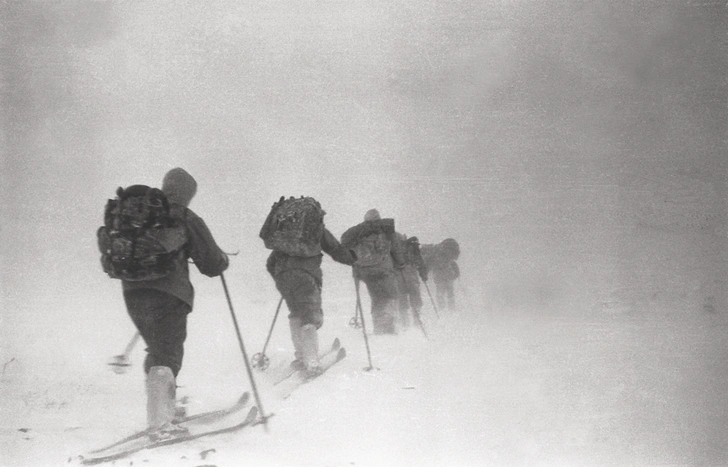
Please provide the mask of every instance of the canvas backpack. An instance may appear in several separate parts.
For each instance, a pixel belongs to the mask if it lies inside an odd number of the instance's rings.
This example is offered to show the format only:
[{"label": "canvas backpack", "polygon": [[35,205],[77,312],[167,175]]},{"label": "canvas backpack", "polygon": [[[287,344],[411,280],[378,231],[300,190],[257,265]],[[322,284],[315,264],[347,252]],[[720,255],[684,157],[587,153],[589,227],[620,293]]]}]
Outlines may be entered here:
[{"label": "canvas backpack", "polygon": [[455,261],[459,258],[460,250],[458,242],[452,238],[447,238],[440,243],[440,247],[443,254],[446,260]]},{"label": "canvas backpack", "polygon": [[187,239],[185,227],[171,216],[169,202],[161,190],[143,185],[133,185],[126,188],[118,188],[116,198],[108,200],[105,210],[104,223],[97,232],[103,270],[112,278],[130,281],[143,281],[159,279],[166,276],[176,268],[175,262],[186,244]]},{"label": "canvas backpack", "polygon": [[323,218],[325,213],[318,202],[314,198],[301,196],[300,198],[291,197],[287,199],[283,197],[273,205],[261,229],[259,236],[264,242],[266,248],[293,256],[308,257],[319,255],[321,251],[321,239],[323,235],[324,227]]},{"label": "canvas backpack", "polygon": [[[363,233],[368,233],[368,235],[360,235],[353,247],[357,257],[355,265],[361,267],[382,266],[389,260],[393,246],[391,238],[394,231],[394,223],[393,219],[381,219],[376,221],[370,221],[365,224],[366,228]],[[376,232],[371,233],[366,232],[370,228],[376,228]]]}]

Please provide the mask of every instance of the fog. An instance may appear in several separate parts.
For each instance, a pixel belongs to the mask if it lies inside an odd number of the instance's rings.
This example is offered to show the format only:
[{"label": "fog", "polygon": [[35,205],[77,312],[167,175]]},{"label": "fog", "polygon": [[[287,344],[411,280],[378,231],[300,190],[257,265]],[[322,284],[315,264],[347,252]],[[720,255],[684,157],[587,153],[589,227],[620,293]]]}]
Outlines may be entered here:
[{"label": "fog", "polygon": [[[133,332],[117,283],[102,273],[95,238],[105,203],[118,187],[140,183],[157,186],[168,169],[182,166],[198,180],[198,192],[190,207],[203,217],[223,250],[238,253],[226,275],[247,338],[257,345],[264,339],[277,294],[264,266],[267,253],[257,233],[272,203],[282,196],[313,195],[326,209],[326,226],[338,237],[371,207],[396,220],[397,230],[431,244],[453,236],[461,244],[463,323],[486,316],[502,325],[516,315],[542,319],[624,316],[658,322],[690,323],[703,318],[711,326],[725,326],[728,279],[726,117],[726,4],[721,1],[436,1],[424,0],[353,2],[313,1],[238,2],[88,1],[11,1],[0,4],[0,93],[2,97],[1,264],[0,363],[17,365],[21,390],[52,361],[59,372],[71,368],[98,371],[98,360],[119,352]],[[190,326],[230,328],[224,310],[208,311],[225,302],[219,282],[193,274],[198,299]],[[324,259],[324,307],[331,312],[354,309],[350,270]]]}]

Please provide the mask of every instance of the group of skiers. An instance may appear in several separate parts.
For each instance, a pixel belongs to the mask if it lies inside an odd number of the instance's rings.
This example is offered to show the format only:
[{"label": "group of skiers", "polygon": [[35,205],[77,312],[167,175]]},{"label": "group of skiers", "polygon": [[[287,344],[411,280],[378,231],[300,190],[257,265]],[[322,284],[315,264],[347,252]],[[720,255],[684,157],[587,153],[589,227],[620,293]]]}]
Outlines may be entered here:
[{"label": "group of skiers", "polygon": [[[382,219],[377,209],[371,209],[365,214],[363,222],[347,230],[342,236],[342,243],[356,253],[357,258],[353,265],[353,275],[358,287],[359,281],[364,282],[370,295],[373,330],[374,334],[395,334],[397,329],[404,329],[410,326],[412,321],[419,323],[420,311],[423,305],[420,289],[420,281],[426,284],[431,270],[436,281],[438,302],[441,307],[455,308],[452,282],[460,276],[456,261],[459,255],[459,245],[456,250],[445,248],[440,245],[420,245],[418,237],[414,236],[410,237],[396,231],[394,219]],[[453,239],[448,239],[443,242],[449,247],[458,243]],[[449,274],[444,271],[455,272]]]},{"label": "group of skiers", "polygon": [[[220,276],[229,266],[228,256],[216,243],[204,221],[188,207],[198,188],[195,179],[182,168],[174,168],[165,175],[161,190],[141,185],[118,189],[116,198],[107,202],[103,226],[98,229],[97,235],[103,269],[112,278],[121,279],[124,299],[130,317],[147,345],[145,363],[147,402],[147,421],[150,437],[156,439],[177,436],[184,429],[172,423],[176,412],[176,378],[182,366],[187,318],[193,307],[194,290],[189,278],[188,259],[192,261],[201,273],[209,277]],[[453,281],[459,277],[458,265],[459,247],[455,239],[447,239],[438,244],[420,245],[417,237],[408,237],[396,231],[394,219],[381,217],[376,208],[366,212],[363,222],[348,229],[339,240],[326,228],[323,219],[325,212],[312,197],[281,198],[272,208],[260,231],[265,247],[271,249],[266,266],[289,310],[290,334],[294,349],[293,368],[312,375],[319,371],[318,331],[324,323],[321,295],[323,252],[341,264],[351,266],[358,295],[360,281],[365,284],[370,298],[373,334],[396,334],[397,330],[410,326],[410,309],[413,321],[421,325],[419,314],[423,304],[420,292],[420,281],[426,282],[430,274],[434,279],[439,308],[455,308]]]}]

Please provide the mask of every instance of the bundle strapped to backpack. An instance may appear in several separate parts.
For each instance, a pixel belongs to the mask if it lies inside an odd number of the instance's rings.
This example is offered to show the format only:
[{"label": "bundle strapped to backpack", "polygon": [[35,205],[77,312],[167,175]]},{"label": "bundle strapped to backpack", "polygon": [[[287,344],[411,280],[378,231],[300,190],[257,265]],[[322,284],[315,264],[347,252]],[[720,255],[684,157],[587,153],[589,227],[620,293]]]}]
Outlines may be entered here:
[{"label": "bundle strapped to backpack", "polygon": [[103,270],[112,278],[130,281],[141,281],[158,279],[166,276],[176,268],[175,261],[184,247],[187,239],[185,227],[171,216],[169,202],[161,190],[143,185],[133,185],[126,188],[118,188],[116,198],[107,200],[104,217],[104,225],[97,230],[98,245],[102,255],[101,260]]},{"label": "bundle strapped to backpack", "polygon": [[395,231],[394,224],[394,219],[389,218],[366,221],[349,229],[342,235],[341,242],[346,248],[353,249],[356,254],[357,258],[355,266],[363,267],[378,266],[384,264],[391,254],[392,244],[392,237]]},{"label": "bundle strapped to backpack", "polygon": [[325,214],[318,201],[311,197],[300,196],[300,198],[288,197],[290,198],[281,197],[279,201],[274,203],[261,229],[259,236],[264,242],[266,248],[293,256],[310,257],[321,254],[321,239],[323,235],[324,227],[323,218]]},{"label": "bundle strapped to backpack", "polygon": [[437,244],[420,244],[420,253],[428,269],[437,269],[445,267],[450,263],[458,259],[460,252],[459,243],[454,239],[448,238]]}]

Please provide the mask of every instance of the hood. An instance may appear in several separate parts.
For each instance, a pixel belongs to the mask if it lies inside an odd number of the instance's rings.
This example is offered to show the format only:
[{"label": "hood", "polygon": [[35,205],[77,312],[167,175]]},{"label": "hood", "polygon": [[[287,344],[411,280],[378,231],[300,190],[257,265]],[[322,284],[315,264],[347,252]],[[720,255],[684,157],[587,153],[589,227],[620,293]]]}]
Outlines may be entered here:
[{"label": "hood", "polygon": [[165,194],[170,202],[178,204],[187,207],[196,193],[197,184],[194,178],[182,168],[174,168],[165,175],[163,182],[162,190]]},{"label": "hood", "polygon": [[371,209],[365,214],[364,219],[365,221],[369,221],[380,220],[380,216],[379,212],[375,209]]}]

